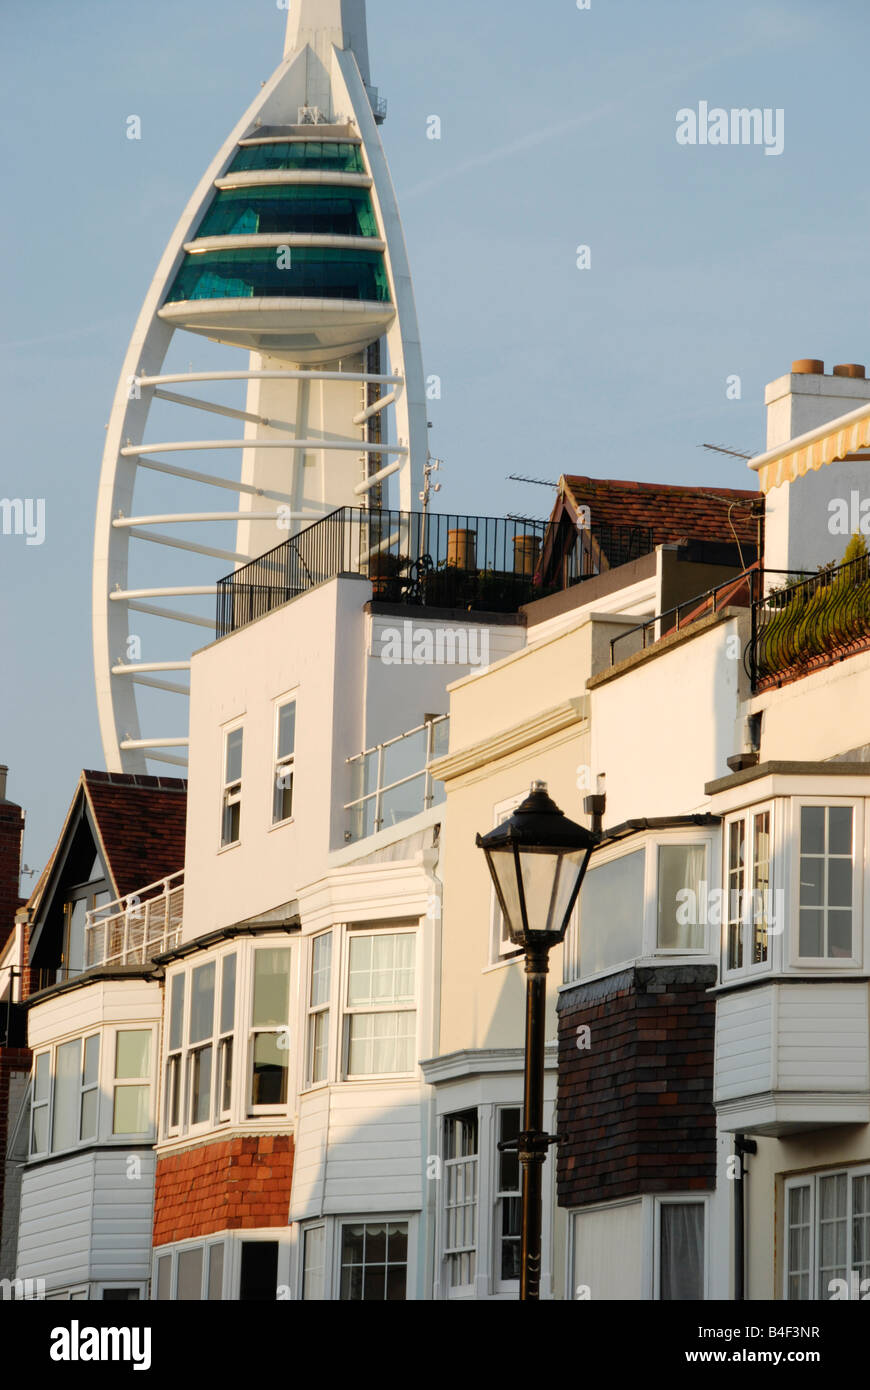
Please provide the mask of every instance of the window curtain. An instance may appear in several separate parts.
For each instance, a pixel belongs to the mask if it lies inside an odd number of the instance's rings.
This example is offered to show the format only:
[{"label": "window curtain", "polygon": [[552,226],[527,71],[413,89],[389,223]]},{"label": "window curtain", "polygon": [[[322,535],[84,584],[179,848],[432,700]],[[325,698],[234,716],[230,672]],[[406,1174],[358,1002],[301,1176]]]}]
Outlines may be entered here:
[{"label": "window curtain", "polygon": [[702,899],[702,894],[706,892],[706,847],[702,845],[670,845],[659,848],[658,903],[658,945],[660,949],[683,950],[704,950],[706,931]]},{"label": "window curtain", "polygon": [[664,1301],[702,1301],[704,1294],[704,1206],[700,1203],[666,1203],[661,1205],[660,1252],[660,1299]]}]

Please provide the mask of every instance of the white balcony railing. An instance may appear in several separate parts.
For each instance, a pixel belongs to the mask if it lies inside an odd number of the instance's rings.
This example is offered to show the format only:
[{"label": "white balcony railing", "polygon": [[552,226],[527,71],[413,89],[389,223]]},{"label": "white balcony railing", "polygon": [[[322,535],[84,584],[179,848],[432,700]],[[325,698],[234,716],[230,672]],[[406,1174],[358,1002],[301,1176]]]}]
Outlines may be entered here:
[{"label": "white balcony railing", "polygon": [[180,871],[133,894],[88,912],[85,931],[85,970],[100,966],[142,964],[179,943],[181,931],[184,893],[184,872]]},{"label": "white balcony railing", "polygon": [[347,843],[356,842],[414,817],[444,801],[446,794],[443,784],[435,782],[428,770],[429,763],[447,752],[449,740],[449,716],[439,716],[412,730],[348,760],[356,794],[353,800],[344,806],[349,819],[345,837]]}]

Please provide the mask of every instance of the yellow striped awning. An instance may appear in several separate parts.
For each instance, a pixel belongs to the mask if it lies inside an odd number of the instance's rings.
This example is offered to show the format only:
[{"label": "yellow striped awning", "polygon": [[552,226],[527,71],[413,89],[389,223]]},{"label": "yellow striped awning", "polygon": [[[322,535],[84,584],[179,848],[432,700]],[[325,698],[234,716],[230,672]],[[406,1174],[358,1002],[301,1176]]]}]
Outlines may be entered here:
[{"label": "yellow striped awning", "polygon": [[793,481],[807,473],[844,459],[864,449],[870,449],[870,403],[852,412],[792,440],[751,460],[748,466],[758,472],[761,491],[765,494],[783,483]]}]

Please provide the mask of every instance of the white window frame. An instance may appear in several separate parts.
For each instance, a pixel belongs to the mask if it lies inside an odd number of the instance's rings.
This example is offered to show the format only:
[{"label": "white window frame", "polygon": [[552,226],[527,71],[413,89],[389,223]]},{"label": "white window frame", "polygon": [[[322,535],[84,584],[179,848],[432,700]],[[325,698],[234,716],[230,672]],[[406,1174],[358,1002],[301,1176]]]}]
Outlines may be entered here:
[{"label": "white window frame", "polygon": [[[797,969],[824,973],[839,972],[862,968],[864,952],[864,874],[865,852],[865,807],[863,798],[830,796],[795,796],[792,800],[793,834],[794,851],[791,878],[791,902],[794,908],[789,914],[791,926],[789,948],[789,964]],[[799,956],[800,942],[801,812],[803,807],[850,807],[853,813],[852,934],[852,957],[803,957]]]},{"label": "white window frame", "polygon": [[[294,953],[288,942],[265,942],[257,939],[252,945],[249,954],[249,978],[247,992],[247,1012],[248,1034],[246,1080],[246,1118],[261,1116],[285,1116],[292,1099],[291,1057],[289,1044],[291,1035],[290,1030],[294,999]],[[288,998],[286,1023],[279,1025],[254,1025],[254,993],[256,985],[256,952],[260,950],[265,951],[286,950],[288,961]],[[255,1104],[253,1100],[254,1065],[256,1038],[262,1034],[272,1034],[286,1041],[287,1063],[285,1070],[287,1094],[284,1102],[272,1104]]]},{"label": "white window frame", "polygon": [[[236,721],[223,729],[222,744],[221,786],[222,790],[221,805],[220,848],[221,852],[235,848],[241,843],[242,831],[242,794],[244,775],[244,761],[245,751],[244,724],[240,721]],[[235,733],[242,733],[241,760],[241,773],[238,779],[229,781],[228,774],[229,740]],[[232,840],[226,839],[229,810],[235,806],[239,806],[239,823],[237,839]]]},{"label": "white window frame", "polygon": [[405,1301],[413,1301],[411,1295],[411,1284],[412,1274],[416,1267],[416,1222],[413,1215],[405,1212],[394,1212],[383,1214],[366,1212],[353,1216],[343,1216],[335,1220],[333,1259],[332,1285],[332,1301],[341,1302],[342,1262],[342,1234],[345,1226],[358,1225],[404,1224],[407,1228],[406,1295]]},{"label": "white window frame", "polygon": [[[442,1215],[444,1235],[441,1254],[446,1295],[449,1300],[473,1297],[477,1278],[477,1265],[480,1255],[479,1247],[481,1145],[481,1116],[477,1106],[465,1110],[449,1112],[440,1117],[442,1150],[443,1154],[441,1179]],[[471,1113],[475,1115],[476,1144],[474,1153],[451,1158],[447,1157],[445,1127],[449,1121]],[[464,1208],[472,1207],[473,1242],[450,1247],[447,1236],[452,1212]],[[450,1278],[451,1261],[458,1256],[469,1256],[473,1271],[470,1281],[462,1284],[453,1285]],[[471,1200],[450,1202],[451,1177],[455,1174],[459,1183],[461,1170],[465,1170],[465,1183],[471,1178],[474,1196]]]},{"label": "white window frame", "polygon": [[[220,992],[220,972],[222,957],[218,955],[209,955],[205,959],[196,958],[186,973],[184,1045],[183,1050],[184,1107],[182,1111],[183,1133],[195,1136],[204,1134],[216,1128],[216,1074],[218,1061],[216,1041],[217,1016]],[[214,973],[211,1032],[205,1037],[193,1042],[190,1035],[193,1007],[193,978],[197,970],[205,968],[209,965],[213,966]],[[208,1113],[205,1119],[195,1123],[193,1116],[194,1096],[194,1073],[197,1055],[207,1049],[211,1049],[211,1071],[209,1084]]]},{"label": "white window frame", "polygon": [[[310,937],[310,942],[306,997],[305,1071],[304,1090],[315,1090],[329,1085],[331,1076],[332,1038],[332,1009],[334,994],[334,976],[336,961],[336,930],[330,929]],[[314,980],[314,965],[317,942],[330,938],[329,984],[326,1001],[318,1004],[312,1003]],[[318,1080],[314,1080],[315,1032],[319,1018],[325,1018],[326,1040],[326,1074]]]},{"label": "white window frame", "polygon": [[[202,1250],[202,1274],[200,1286],[200,1301],[227,1301],[228,1273],[231,1253],[232,1239],[228,1234],[216,1237],[207,1236],[165,1247],[158,1247],[153,1250],[150,1301],[157,1301],[159,1261],[164,1258],[170,1258],[170,1296],[168,1302],[178,1302],[178,1267],[180,1254]],[[223,1261],[220,1300],[208,1300],[208,1293],[211,1250],[219,1246],[223,1247]]]},{"label": "white window frame", "polygon": [[[731,980],[770,973],[773,969],[777,935],[782,933],[783,927],[772,920],[768,925],[766,960],[756,963],[752,961],[755,928],[754,905],[755,880],[757,867],[755,856],[755,828],[757,819],[767,814],[770,818],[769,845],[768,890],[775,901],[778,860],[776,837],[778,816],[774,802],[770,800],[746,807],[724,818],[722,828],[722,881],[724,896],[721,912],[721,978]],[[742,945],[743,965],[730,967],[731,887],[730,860],[731,827],[742,822],[746,850],[743,873],[740,932]]]},{"label": "white window frame", "polygon": [[520,1279],[505,1280],[500,1277],[502,1239],[501,1220],[503,1204],[510,1200],[521,1200],[522,1186],[522,1169],[519,1170],[519,1186],[514,1193],[503,1192],[500,1187],[499,1172],[501,1155],[498,1149],[500,1140],[501,1116],[503,1112],[512,1110],[517,1112],[519,1117],[519,1130],[522,1130],[523,1108],[521,1104],[498,1104],[494,1111],[493,1160],[493,1198],[492,1255],[493,1259],[492,1286],[495,1293],[503,1295],[515,1296],[519,1289]]},{"label": "white window frame", "polygon": [[[298,693],[280,697],[274,704],[273,762],[269,822],[271,829],[277,829],[292,824],[295,819],[296,793],[296,772],[295,765],[298,718]],[[279,745],[281,714],[283,710],[292,706],[294,710],[294,732],[293,749],[290,754],[281,755]],[[278,794],[284,790],[283,782],[288,772],[291,779],[291,810],[289,816],[277,816]]]},{"label": "white window frame", "polygon": [[[490,939],[487,966],[493,966],[523,960],[523,951],[512,943],[507,933],[506,922],[494,886],[490,880]],[[496,828],[510,817],[513,813],[527,798],[529,793],[527,789],[500,802],[493,807],[492,818],[492,828]]]},{"label": "white window frame", "polygon": [[[301,1226],[299,1236],[298,1263],[298,1297],[300,1301],[326,1301],[329,1293],[329,1253],[328,1226],[326,1221],[315,1221]],[[305,1261],[307,1237],[316,1232],[322,1233],[323,1264],[320,1273],[322,1294],[319,1299],[306,1299],[305,1283],[307,1270]]]},{"label": "white window frame", "polygon": [[669,1194],[654,1195],[651,1201],[652,1217],[652,1265],[653,1299],[661,1302],[661,1218],[662,1208],[666,1206],[700,1206],[703,1211],[703,1289],[701,1301],[707,1301],[710,1296],[710,1203],[709,1196],[695,1193]]},{"label": "white window frame", "polygon": [[[237,1014],[239,999],[240,951],[232,949],[222,953],[217,960],[216,982],[215,1029],[215,1087],[213,1111],[218,1123],[229,1122],[233,1112],[233,1100],[238,1078],[235,1042]],[[235,962],[232,1020],[228,1031],[223,1026],[225,975],[226,963],[232,958]],[[227,1066],[230,1070],[229,1083],[229,1106],[223,1104],[227,1088]]]},{"label": "white window frame", "polygon": [[664,847],[705,847],[706,853],[705,881],[709,890],[716,863],[715,854],[718,827],[699,827],[688,825],[659,831],[639,832],[592,856],[588,871],[604,867],[636,853],[644,853],[643,904],[639,954],[609,965],[603,970],[584,975],[580,975],[583,889],[579,896],[579,910],[575,912],[566,938],[565,969],[573,971],[564,983],[587,982],[619,973],[639,961],[694,960],[715,959],[720,949],[720,935],[717,927],[714,941],[710,920],[705,924],[705,941],[702,947],[682,948],[658,947],[659,850]]},{"label": "white window frame", "polygon": [[[785,1181],[783,1191],[782,1224],[783,1235],[780,1288],[783,1301],[801,1302],[831,1301],[830,1296],[821,1298],[819,1284],[819,1185],[822,1179],[844,1176],[847,1181],[847,1196],[845,1221],[847,1242],[847,1263],[846,1276],[851,1300],[854,1251],[852,1247],[853,1237],[853,1180],[857,1178],[870,1178],[870,1164],[845,1165],[826,1170],[789,1176]],[[790,1299],[788,1289],[790,1273],[789,1256],[789,1197],[792,1190],[808,1187],[810,1194],[810,1233],[809,1244],[810,1266],[809,1272],[811,1295],[810,1300]],[[870,1295],[870,1287],[858,1296],[863,1299]]]},{"label": "white window frame", "polygon": [[[188,991],[189,983],[187,968],[171,973],[166,981],[164,1035],[166,1042],[166,1051],[162,1069],[164,1096],[162,1119],[162,1131],[165,1137],[177,1136],[184,1131],[186,1105],[185,1065]],[[180,981],[182,992],[181,1021],[181,1037],[177,1047],[172,1047],[171,1028],[171,1003],[176,981]],[[177,1085],[178,1097],[177,1120],[173,1122],[171,1118],[172,1109],[173,1079]]]},{"label": "white window frame", "polygon": [[[41,1101],[31,1100],[31,1106],[28,1154],[31,1159],[47,1156],[51,1153],[52,1105],[53,1080],[52,1075],[52,1056],[53,1048],[48,1048],[34,1051],[32,1075],[32,1098],[36,1093],[36,1069],[38,1061],[43,1057],[47,1057],[47,1087],[45,1099]],[[42,1109],[46,1109],[46,1146],[38,1150],[34,1148],[35,1112]]]},{"label": "white window frame", "polygon": [[[419,1054],[420,1005],[420,932],[418,926],[405,923],[391,925],[382,923],[351,926],[345,929],[341,968],[341,1081],[346,1084],[379,1080],[389,1081],[417,1076],[416,1060],[410,1070],[402,1072],[349,1073],[350,1030],[349,1020],[354,1015],[409,1013],[414,1015],[415,1059]],[[385,936],[411,935],[415,941],[414,964],[414,999],[410,1004],[364,1005],[352,1006],[348,1004],[351,941],[363,936]]]},{"label": "white window frame", "polygon": [[[119,1027],[113,1029],[111,1055],[111,1134],[114,1139],[122,1139],[150,1137],[154,1130],[154,1096],[155,1050],[156,1041],[154,1027],[143,1024]],[[114,1131],[115,1096],[118,1088],[146,1088],[148,1092],[148,1126],[146,1130],[136,1132]],[[125,1033],[147,1033],[149,1037],[149,1067],[147,1077],[131,1078],[117,1078],[117,1060],[118,1038]]]},{"label": "white window frame", "polygon": [[[44,1056],[48,1057],[48,1093],[45,1101],[31,1102],[30,1130],[28,1149],[29,1161],[74,1152],[79,1149],[100,1144],[106,1136],[102,1134],[101,1125],[105,1118],[104,1108],[100,1105],[101,1080],[105,1054],[104,1039],[112,1036],[111,1030],[90,1030],[75,1037],[62,1039],[49,1047],[35,1051],[31,1075],[34,1095],[37,1060]],[[70,1044],[79,1044],[78,1079],[75,1089],[76,1103],[76,1141],[65,1149],[53,1149],[57,1055],[59,1048]],[[82,1104],[84,1096],[93,1091],[97,1092],[96,1134],[82,1137]],[[47,1147],[38,1151],[33,1149],[34,1111],[42,1109],[47,1110]],[[98,1040],[97,1082],[86,1084],[84,1069],[87,1042],[94,1038]],[[109,1138],[115,1138],[110,1129]]]}]

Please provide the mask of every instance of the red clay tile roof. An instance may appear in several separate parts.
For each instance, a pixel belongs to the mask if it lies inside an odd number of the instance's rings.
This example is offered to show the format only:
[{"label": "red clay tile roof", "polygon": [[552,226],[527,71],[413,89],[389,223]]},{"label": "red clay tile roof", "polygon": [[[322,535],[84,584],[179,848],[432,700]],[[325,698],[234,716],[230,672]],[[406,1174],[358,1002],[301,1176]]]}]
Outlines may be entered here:
[{"label": "red clay tile roof", "polygon": [[84,786],[118,896],[125,896],[175,873],[184,867],[187,782],[181,779],[86,771],[82,774]]},{"label": "red clay tile roof", "polygon": [[715,542],[733,542],[734,534],[728,522],[729,510],[733,527],[741,542],[755,544],[757,537],[757,522],[750,517],[750,503],[763,499],[761,492],[705,487],[690,487],[568,476],[563,479],[567,501],[574,510],[584,506],[590,508],[592,524],[605,523],[616,526],[652,528],[654,545],[678,541],[685,538]]}]

